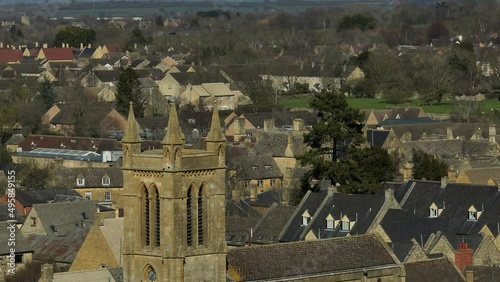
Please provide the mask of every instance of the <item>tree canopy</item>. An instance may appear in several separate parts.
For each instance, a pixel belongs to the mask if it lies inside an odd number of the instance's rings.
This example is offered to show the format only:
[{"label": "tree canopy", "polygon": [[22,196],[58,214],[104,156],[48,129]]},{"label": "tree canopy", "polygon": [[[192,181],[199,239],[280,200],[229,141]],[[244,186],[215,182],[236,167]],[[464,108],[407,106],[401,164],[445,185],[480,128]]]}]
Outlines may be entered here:
[{"label": "tree canopy", "polygon": [[54,38],[53,45],[58,47],[62,46],[62,43],[67,43],[71,47],[80,47],[81,42],[85,46],[89,44],[94,42],[96,36],[96,32],[91,28],[86,28],[78,27],[68,26],[58,31]]},{"label": "tree canopy", "polygon": [[441,180],[441,177],[446,176],[448,172],[448,165],[434,156],[420,150],[412,149],[413,177],[414,179],[437,180]]},{"label": "tree canopy", "polygon": [[[304,164],[312,167],[306,176],[318,179],[330,179],[334,185],[339,183],[341,192],[354,193],[362,193],[373,192],[383,188],[382,182],[392,180],[396,170],[394,162],[385,150],[374,148],[359,148],[363,138],[362,130],[363,126],[363,117],[358,110],[349,106],[344,95],[336,92],[324,92],[317,94],[311,105],[318,113],[318,121],[304,137],[304,142],[312,148],[298,159]],[[308,190],[308,185],[303,187]]]},{"label": "tree canopy", "polygon": [[126,116],[128,114],[128,110],[130,102],[134,103],[133,104],[134,112],[136,117],[144,117],[144,106],[145,98],[141,89],[141,84],[139,80],[139,75],[134,69],[130,68],[121,68],[120,71],[119,77],[117,85],[116,106],[117,111],[118,111]]}]

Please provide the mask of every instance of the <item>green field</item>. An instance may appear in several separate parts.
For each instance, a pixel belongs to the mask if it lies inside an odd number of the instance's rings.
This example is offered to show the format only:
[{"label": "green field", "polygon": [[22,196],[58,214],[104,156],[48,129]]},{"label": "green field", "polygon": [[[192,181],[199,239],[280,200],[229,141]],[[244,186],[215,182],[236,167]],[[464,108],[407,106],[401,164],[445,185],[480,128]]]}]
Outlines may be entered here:
[{"label": "green field", "polygon": [[[438,104],[430,105],[422,105],[420,101],[416,100],[412,100],[407,103],[396,105],[388,103],[381,99],[373,98],[348,98],[348,101],[351,106],[360,109],[384,109],[390,107],[404,107],[408,106],[417,107],[422,107],[425,112],[429,113],[446,114],[451,113],[452,103],[451,101],[444,101]],[[308,105],[310,98],[293,98],[283,99],[280,100],[280,104],[286,107],[295,108],[308,108]],[[481,106],[484,112],[491,109],[500,109],[500,101],[496,100],[485,100],[481,102]]]}]

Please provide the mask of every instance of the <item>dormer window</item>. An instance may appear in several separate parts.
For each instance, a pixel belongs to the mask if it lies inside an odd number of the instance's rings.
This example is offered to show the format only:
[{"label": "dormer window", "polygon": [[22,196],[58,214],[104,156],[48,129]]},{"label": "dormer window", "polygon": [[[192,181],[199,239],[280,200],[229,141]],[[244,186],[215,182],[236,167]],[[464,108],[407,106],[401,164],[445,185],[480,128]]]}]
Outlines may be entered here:
[{"label": "dormer window", "polygon": [[58,231],[55,225],[50,225],[50,227],[51,231],[55,233],[58,232]]},{"label": "dormer window", "polygon": [[36,144],[33,142],[31,142],[31,149],[35,149],[36,148]]},{"label": "dormer window", "polygon": [[472,221],[477,221],[478,219],[481,215],[482,211],[475,208],[474,205],[471,205],[471,206],[468,210],[467,220]]},{"label": "dormer window", "polygon": [[429,218],[436,218],[441,215],[441,214],[444,209],[445,202],[443,200],[442,206],[438,205],[435,203],[434,202],[430,205],[429,210]]},{"label": "dormer window", "polygon": [[348,221],[341,221],[341,230],[344,231],[350,231],[350,222]]},{"label": "dormer window", "polygon": [[303,213],[302,218],[302,226],[307,226],[307,224],[308,224],[311,217],[308,212],[307,210]]},{"label": "dormer window", "polygon": [[110,178],[107,174],[103,176],[102,179],[102,185],[105,186],[109,186],[110,184]]},{"label": "dormer window", "polygon": [[270,165],[266,165],[264,166],[266,170],[270,170],[271,168],[271,166]]},{"label": "dormer window", "polygon": [[438,212],[437,208],[432,208],[431,206],[430,211],[429,217],[432,218],[436,218],[438,216]]},{"label": "dormer window", "polygon": [[258,166],[252,166],[253,171],[257,171],[258,170]]},{"label": "dormer window", "polygon": [[331,215],[328,215],[327,219],[326,217],[326,229],[334,229],[334,219]]},{"label": "dormer window", "polygon": [[83,176],[83,175],[80,174],[77,178],[77,186],[84,186],[85,184],[85,180]]}]

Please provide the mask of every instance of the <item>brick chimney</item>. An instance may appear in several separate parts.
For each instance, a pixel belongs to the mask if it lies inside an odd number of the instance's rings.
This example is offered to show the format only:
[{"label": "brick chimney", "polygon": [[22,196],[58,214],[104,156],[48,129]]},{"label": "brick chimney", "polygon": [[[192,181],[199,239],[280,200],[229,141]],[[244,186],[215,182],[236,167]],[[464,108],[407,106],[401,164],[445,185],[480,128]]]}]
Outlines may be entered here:
[{"label": "brick chimney", "polygon": [[471,265],[472,265],[473,251],[473,250],[469,248],[467,243],[464,242],[459,244],[459,249],[455,251],[455,263],[457,267],[460,271],[463,271],[466,266]]},{"label": "brick chimney", "polygon": [[51,264],[46,264],[48,263],[41,265],[41,276],[38,282],[53,282],[54,280],[53,269],[53,265]]}]

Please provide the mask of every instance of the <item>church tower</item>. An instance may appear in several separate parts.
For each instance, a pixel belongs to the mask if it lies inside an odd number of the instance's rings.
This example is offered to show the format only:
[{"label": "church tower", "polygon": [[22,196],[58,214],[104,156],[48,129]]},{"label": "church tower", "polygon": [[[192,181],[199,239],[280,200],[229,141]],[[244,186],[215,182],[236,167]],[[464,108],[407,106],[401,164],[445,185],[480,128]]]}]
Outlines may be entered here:
[{"label": "church tower", "polygon": [[141,140],[138,133],[138,128],[131,105],[129,111],[127,130],[122,140],[123,152],[123,173],[124,189],[123,194],[125,211],[123,257],[124,281],[226,281],[225,207],[225,147],[226,141],[221,129],[217,108],[215,105],[210,129],[206,142],[207,150],[194,150],[184,148],[185,139],[180,129],[175,104],[170,109],[167,132],[162,142],[162,149],[145,151],[141,152]]}]

